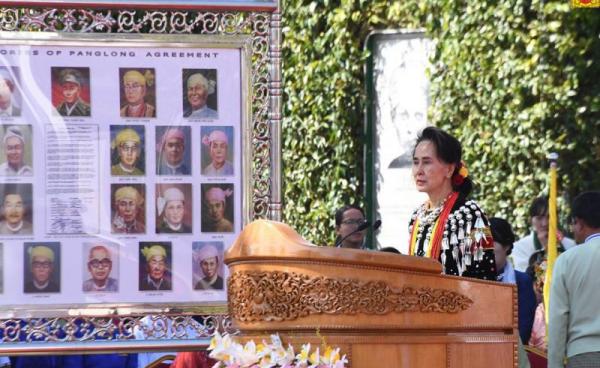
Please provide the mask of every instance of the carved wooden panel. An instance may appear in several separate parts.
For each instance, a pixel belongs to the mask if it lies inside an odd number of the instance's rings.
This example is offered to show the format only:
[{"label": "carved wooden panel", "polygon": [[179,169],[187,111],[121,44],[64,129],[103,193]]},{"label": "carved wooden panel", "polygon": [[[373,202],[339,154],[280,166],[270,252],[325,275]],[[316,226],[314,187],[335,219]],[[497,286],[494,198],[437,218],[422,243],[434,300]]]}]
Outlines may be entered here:
[{"label": "carved wooden panel", "polygon": [[242,322],[293,320],[313,314],[348,314],[352,315],[360,313],[381,315],[393,312],[427,312],[454,313],[468,309],[474,301],[463,295],[450,290],[408,286],[395,288],[382,281],[363,281],[352,279],[336,279],[323,276],[311,276],[293,272],[271,271],[250,271],[246,272],[235,272],[229,277],[228,288],[229,311],[232,317]]}]

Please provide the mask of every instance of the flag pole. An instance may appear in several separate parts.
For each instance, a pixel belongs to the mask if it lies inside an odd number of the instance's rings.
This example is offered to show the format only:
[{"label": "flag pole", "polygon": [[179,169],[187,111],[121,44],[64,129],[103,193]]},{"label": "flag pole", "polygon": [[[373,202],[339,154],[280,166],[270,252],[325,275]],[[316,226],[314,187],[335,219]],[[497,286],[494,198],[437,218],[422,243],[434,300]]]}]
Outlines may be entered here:
[{"label": "flag pole", "polygon": [[548,331],[549,303],[553,268],[557,255],[557,235],[558,231],[557,208],[557,168],[558,154],[553,152],[548,155],[547,157],[550,163],[549,188],[549,200],[548,207],[549,223],[547,249],[547,263],[544,287],[543,290],[543,298],[545,310],[546,331]]}]

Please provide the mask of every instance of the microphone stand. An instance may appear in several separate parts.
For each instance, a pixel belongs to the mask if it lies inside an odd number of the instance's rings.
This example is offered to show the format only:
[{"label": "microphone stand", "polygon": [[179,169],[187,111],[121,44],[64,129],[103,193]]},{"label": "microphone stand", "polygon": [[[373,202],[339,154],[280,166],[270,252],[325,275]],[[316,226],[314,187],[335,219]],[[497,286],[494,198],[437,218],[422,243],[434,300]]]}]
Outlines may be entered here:
[{"label": "microphone stand", "polygon": [[356,233],[364,230],[370,226],[370,222],[369,221],[365,221],[364,223],[360,225],[353,231],[342,238],[336,242],[335,247],[340,247],[344,240],[345,240],[352,235]]}]

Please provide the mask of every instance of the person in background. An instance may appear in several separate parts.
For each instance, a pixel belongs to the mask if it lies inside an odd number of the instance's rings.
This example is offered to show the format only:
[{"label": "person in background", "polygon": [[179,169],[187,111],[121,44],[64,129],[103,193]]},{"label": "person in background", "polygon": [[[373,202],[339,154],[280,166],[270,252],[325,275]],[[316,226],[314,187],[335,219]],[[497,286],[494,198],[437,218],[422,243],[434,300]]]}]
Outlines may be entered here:
[{"label": "person in background", "polygon": [[527,272],[533,280],[534,290],[536,297],[537,308],[535,312],[531,335],[528,345],[532,346],[544,351],[547,351],[546,338],[546,328],[545,307],[543,299],[543,291],[547,266],[546,258],[535,258],[532,254],[530,267],[528,267]]},{"label": "person in background", "polygon": [[530,338],[536,307],[537,305],[531,277],[526,273],[514,270],[512,264],[506,260],[511,253],[514,242],[516,238],[514,234],[511,226],[505,219],[499,218],[490,218],[490,226],[494,243],[494,249],[496,264],[498,271],[497,281],[505,283],[516,284],[518,295],[518,316],[519,332],[521,341],[528,342]]},{"label": "person in background", "polygon": [[464,164],[461,160],[462,152],[461,144],[455,137],[436,127],[427,127],[419,134],[413,153],[412,173],[417,190],[428,194],[428,201],[415,210],[411,218],[409,229],[410,236],[409,255],[432,258],[442,263],[444,274],[495,280],[497,276],[494,253],[494,246],[488,222],[484,212],[475,201],[468,199],[473,183]]},{"label": "person in background", "polygon": [[600,294],[598,290],[600,275],[600,191],[584,192],[576,197],[573,203],[571,211],[571,225],[576,242],[580,245],[564,253],[557,258],[553,271],[549,305],[548,336],[548,368],[564,367],[564,358],[567,358],[567,368],[588,367],[600,367]]},{"label": "person in background", "polygon": [[348,236],[349,234],[353,232],[361,225],[365,222],[365,218],[363,210],[357,206],[349,205],[345,205],[336,211],[335,216],[335,225],[336,237],[335,244],[338,244],[343,238],[344,240],[337,246],[344,248],[348,248],[361,249],[363,245],[366,233],[366,230],[360,231]]},{"label": "person in background", "polygon": [[[529,262],[531,255],[538,252],[538,256],[545,256],[545,250],[547,245],[549,228],[548,203],[548,197],[543,196],[535,199],[532,203],[529,210],[530,219],[533,230],[529,235],[515,242],[512,257],[515,269],[524,273],[530,264]],[[563,236],[560,232],[558,235],[558,249],[560,253],[574,246],[575,242],[571,239]]]}]

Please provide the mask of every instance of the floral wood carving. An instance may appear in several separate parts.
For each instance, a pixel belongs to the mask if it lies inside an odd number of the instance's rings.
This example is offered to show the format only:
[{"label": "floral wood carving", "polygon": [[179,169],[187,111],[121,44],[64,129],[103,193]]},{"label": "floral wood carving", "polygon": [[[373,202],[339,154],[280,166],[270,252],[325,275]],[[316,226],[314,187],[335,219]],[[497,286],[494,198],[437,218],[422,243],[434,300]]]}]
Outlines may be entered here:
[{"label": "floral wood carving", "polygon": [[229,310],[233,318],[243,322],[292,320],[314,314],[348,314],[352,315],[357,313],[383,315],[392,312],[428,312],[455,313],[468,309],[473,301],[467,297],[454,291],[424,287],[418,288],[407,286],[400,288],[393,288],[382,281],[360,281],[352,279],[334,279],[321,276],[314,277],[302,274],[277,271],[253,271],[249,272],[234,272],[230,277],[228,283],[228,292]]}]

